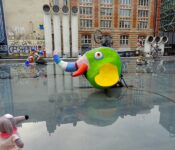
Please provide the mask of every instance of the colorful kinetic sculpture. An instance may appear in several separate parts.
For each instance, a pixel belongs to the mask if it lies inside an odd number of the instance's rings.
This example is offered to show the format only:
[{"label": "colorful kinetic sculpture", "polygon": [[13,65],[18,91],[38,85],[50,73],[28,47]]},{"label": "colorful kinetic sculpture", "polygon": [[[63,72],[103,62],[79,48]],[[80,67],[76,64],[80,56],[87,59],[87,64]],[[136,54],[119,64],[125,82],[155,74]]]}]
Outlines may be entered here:
[{"label": "colorful kinetic sculpture", "polygon": [[44,50],[35,51],[37,50],[34,48],[32,48],[26,61],[25,60],[25,65],[28,66],[32,63],[35,63],[33,62],[40,64],[46,64],[46,60],[44,59],[45,55],[44,57],[45,53]]},{"label": "colorful kinetic sculpture", "polygon": [[5,114],[4,116],[0,117],[0,150],[3,149],[9,149],[7,148],[11,145],[14,145],[15,147],[17,146],[19,148],[23,148],[24,145],[18,134],[17,129],[17,125],[25,120],[28,120],[29,117],[27,115],[25,116],[20,116],[14,117],[10,114]]},{"label": "colorful kinetic sculpture", "polygon": [[82,56],[75,62],[66,62],[62,60],[61,59],[58,54],[58,51],[54,51],[54,57],[53,55],[54,62],[60,66],[64,71],[69,72],[73,72],[72,76],[74,77],[82,75],[86,75],[85,76],[92,86],[96,88],[102,89],[111,87],[117,84],[120,80],[122,69],[122,63],[120,57],[116,51],[111,48],[105,47],[99,47],[101,48],[96,48],[92,50],[87,52]]}]

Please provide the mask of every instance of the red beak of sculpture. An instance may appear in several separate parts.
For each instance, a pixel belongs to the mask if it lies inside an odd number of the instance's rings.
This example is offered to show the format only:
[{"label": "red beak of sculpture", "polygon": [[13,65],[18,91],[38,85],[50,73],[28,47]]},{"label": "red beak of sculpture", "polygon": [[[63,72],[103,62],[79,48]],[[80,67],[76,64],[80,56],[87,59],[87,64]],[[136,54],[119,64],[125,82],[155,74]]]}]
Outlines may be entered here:
[{"label": "red beak of sculpture", "polygon": [[84,63],[82,63],[78,68],[78,70],[73,73],[72,76],[74,77],[82,75],[87,71],[88,67],[88,65]]}]

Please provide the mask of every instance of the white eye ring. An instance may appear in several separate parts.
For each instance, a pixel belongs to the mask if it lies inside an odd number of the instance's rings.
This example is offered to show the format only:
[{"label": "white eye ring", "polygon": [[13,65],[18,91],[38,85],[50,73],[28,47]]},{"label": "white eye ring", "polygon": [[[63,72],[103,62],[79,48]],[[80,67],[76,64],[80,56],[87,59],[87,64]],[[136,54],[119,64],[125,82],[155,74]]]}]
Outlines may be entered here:
[{"label": "white eye ring", "polygon": [[96,52],[94,55],[95,59],[99,59],[98,60],[103,58],[103,54],[100,52]]}]

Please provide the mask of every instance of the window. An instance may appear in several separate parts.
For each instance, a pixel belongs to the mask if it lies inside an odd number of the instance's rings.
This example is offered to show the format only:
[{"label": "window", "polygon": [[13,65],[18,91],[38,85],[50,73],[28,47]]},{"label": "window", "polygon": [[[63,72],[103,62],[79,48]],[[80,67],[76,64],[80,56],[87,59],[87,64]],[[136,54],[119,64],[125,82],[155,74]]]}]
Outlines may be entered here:
[{"label": "window", "polygon": [[86,19],[80,19],[80,27],[85,27],[89,28],[92,27],[92,20]]},{"label": "window", "polygon": [[149,4],[149,0],[139,0],[139,5],[142,6],[148,6]]},{"label": "window", "polygon": [[91,44],[91,35],[82,35],[81,38],[81,42],[82,46],[84,44]]},{"label": "window", "polygon": [[101,20],[101,27],[104,28],[110,28],[111,26],[111,20]]},{"label": "window", "polygon": [[137,43],[138,48],[139,47],[143,47],[145,42],[145,38],[147,37],[144,36],[138,36]]},{"label": "window", "polygon": [[120,23],[120,28],[124,28],[129,29],[130,27],[130,21],[121,20]]},{"label": "window", "polygon": [[90,50],[92,45],[91,44],[91,35],[81,35],[81,54],[83,54]]},{"label": "window", "polygon": [[90,7],[80,7],[80,14],[83,15],[92,15],[92,8]]},{"label": "window", "polygon": [[138,17],[148,17],[148,10],[138,10]]},{"label": "window", "polygon": [[147,27],[148,22],[144,21],[139,21],[138,24],[138,29],[146,29]]},{"label": "window", "polygon": [[111,16],[112,14],[112,8],[101,8],[101,15],[104,16]]},{"label": "window", "polygon": [[120,4],[125,5],[131,5],[131,0],[120,0]]},{"label": "window", "polygon": [[92,3],[92,0],[80,0],[80,3]]},{"label": "window", "polygon": [[101,0],[101,4],[112,4],[112,0]]},{"label": "window", "polygon": [[128,45],[129,36],[127,35],[121,35],[120,38],[120,45]]},{"label": "window", "polygon": [[120,16],[123,17],[130,17],[131,15],[131,10],[129,9],[120,9]]}]

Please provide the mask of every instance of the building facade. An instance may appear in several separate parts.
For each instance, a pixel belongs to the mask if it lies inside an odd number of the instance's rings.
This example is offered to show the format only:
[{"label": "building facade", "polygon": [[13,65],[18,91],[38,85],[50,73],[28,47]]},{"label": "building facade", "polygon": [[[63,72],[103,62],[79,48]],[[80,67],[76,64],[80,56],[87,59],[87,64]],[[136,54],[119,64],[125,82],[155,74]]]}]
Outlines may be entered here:
[{"label": "building facade", "polygon": [[[137,43],[138,39],[144,39],[148,35],[155,35],[159,33],[160,17],[160,6],[161,0],[69,0],[39,0],[37,1],[33,0],[29,1],[17,0],[5,0],[4,3],[7,31],[8,38],[10,39],[15,36],[20,37],[23,35],[23,37],[34,37],[39,39],[43,39],[44,35],[42,28],[40,28],[43,23],[43,12],[42,8],[44,4],[52,3],[58,5],[60,9],[60,14],[62,14],[62,10],[63,6],[67,5],[70,10],[69,12],[71,16],[73,6],[78,8],[78,22],[79,26],[78,31],[78,45],[80,53],[84,53],[86,50],[97,47],[102,46],[94,41],[94,32],[99,29],[103,35],[107,35],[112,37],[112,47],[119,51],[135,51],[137,47]],[[12,7],[15,5],[17,7]]]},{"label": "building facade", "polygon": [[119,51],[135,51],[137,47],[137,43],[138,39],[142,38],[146,38],[147,35],[154,35],[158,34],[159,30],[160,20],[160,0],[102,0],[78,0],[77,4],[79,8],[79,16],[80,14],[79,21],[79,42],[80,48],[84,49],[83,45],[89,45],[90,48],[94,48],[100,46],[99,44],[95,43],[94,38],[93,40],[94,33],[97,29],[101,30],[104,35],[111,35],[113,43],[112,47]]}]

